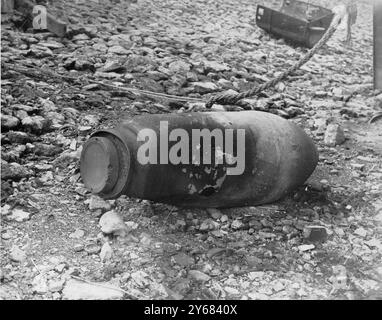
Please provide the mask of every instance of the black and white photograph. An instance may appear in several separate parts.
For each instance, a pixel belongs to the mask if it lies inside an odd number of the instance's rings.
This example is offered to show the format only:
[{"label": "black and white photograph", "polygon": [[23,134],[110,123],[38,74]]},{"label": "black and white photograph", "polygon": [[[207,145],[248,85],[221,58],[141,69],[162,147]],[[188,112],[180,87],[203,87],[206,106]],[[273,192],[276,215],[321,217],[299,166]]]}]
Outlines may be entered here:
[{"label": "black and white photograph", "polygon": [[249,311],[261,300],[382,300],[382,0],[1,0],[1,203],[0,226],[0,300],[122,300],[146,319],[164,316],[168,319],[202,315],[236,318],[244,313],[241,304],[250,304]]}]

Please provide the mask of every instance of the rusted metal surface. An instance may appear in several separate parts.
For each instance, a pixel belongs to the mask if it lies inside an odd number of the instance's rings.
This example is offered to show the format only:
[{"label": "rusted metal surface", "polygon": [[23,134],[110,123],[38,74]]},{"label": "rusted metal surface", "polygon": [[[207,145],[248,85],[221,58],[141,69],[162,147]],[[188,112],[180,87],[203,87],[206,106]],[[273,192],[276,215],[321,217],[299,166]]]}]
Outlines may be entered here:
[{"label": "rusted metal surface", "polygon": [[259,27],[270,33],[283,38],[297,44],[311,48],[317,43],[328,28],[333,18],[334,14],[329,10],[325,8],[300,1],[292,0],[285,0],[279,11],[258,4],[256,15],[256,22]]},{"label": "rusted metal surface", "polygon": [[[314,170],[318,160],[317,152],[313,142],[301,129],[291,122],[269,113],[250,111],[242,112],[222,112],[148,115],[135,117],[130,121],[124,122],[115,129],[95,132],[85,145],[81,157],[81,175],[86,187],[106,199],[115,198],[123,194],[133,197],[191,207],[227,207],[264,204],[276,201],[303,183]],[[170,150],[178,143],[190,145],[189,141],[185,139],[167,141],[166,148],[160,149],[159,138],[153,142],[158,164],[142,164],[137,155],[144,142],[138,142],[137,138],[143,128],[159,134],[163,121],[168,123],[167,133],[180,128],[190,137],[195,130],[233,130],[237,136],[233,140],[232,153],[225,147],[221,154],[228,156],[242,156],[243,172],[239,174],[228,174],[232,168],[232,162],[219,164],[216,159],[207,164],[203,161],[195,161],[193,152],[187,155],[190,163],[171,163],[163,164],[162,160],[171,154]],[[210,144],[201,139],[202,143],[196,145],[203,157]],[[212,154],[218,154],[217,140],[211,139]],[[245,143],[244,149],[239,150],[243,146],[238,138],[240,129],[242,130]]]}]

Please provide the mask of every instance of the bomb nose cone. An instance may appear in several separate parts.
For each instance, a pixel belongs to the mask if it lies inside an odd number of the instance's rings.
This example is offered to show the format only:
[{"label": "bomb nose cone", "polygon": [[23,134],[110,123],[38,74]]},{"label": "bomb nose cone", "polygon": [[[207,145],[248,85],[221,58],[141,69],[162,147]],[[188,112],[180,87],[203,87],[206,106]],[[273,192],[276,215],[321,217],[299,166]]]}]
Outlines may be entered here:
[{"label": "bomb nose cone", "polygon": [[94,193],[101,193],[110,190],[115,185],[117,178],[117,173],[119,168],[117,151],[114,145],[109,139],[102,137],[93,137],[85,144],[82,155],[81,164],[81,176],[86,187]]},{"label": "bomb nose cone", "polygon": [[127,180],[130,163],[128,157],[128,152],[119,139],[110,134],[102,134],[99,136],[92,136],[85,144],[81,156],[80,170],[82,179],[85,186],[90,191],[106,198],[115,197],[121,192]]}]

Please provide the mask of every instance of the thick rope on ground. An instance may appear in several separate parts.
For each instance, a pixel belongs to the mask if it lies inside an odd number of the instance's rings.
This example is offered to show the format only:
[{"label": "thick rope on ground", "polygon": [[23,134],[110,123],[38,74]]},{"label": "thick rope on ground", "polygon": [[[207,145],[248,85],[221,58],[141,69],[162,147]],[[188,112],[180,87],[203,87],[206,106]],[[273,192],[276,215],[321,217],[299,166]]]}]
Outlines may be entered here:
[{"label": "thick rope on ground", "polygon": [[311,50],[308,51],[297,63],[290,67],[278,76],[275,78],[259,86],[254,87],[247,91],[240,93],[223,92],[212,97],[208,100],[205,106],[207,108],[211,108],[215,103],[223,105],[233,105],[238,104],[240,100],[257,95],[265,90],[275,86],[279,82],[287,77],[291,74],[299,69],[303,65],[310,60],[315,53],[329,40],[336,30],[341,21],[342,17],[340,14],[336,14],[333,19],[330,26],[322,37]]}]

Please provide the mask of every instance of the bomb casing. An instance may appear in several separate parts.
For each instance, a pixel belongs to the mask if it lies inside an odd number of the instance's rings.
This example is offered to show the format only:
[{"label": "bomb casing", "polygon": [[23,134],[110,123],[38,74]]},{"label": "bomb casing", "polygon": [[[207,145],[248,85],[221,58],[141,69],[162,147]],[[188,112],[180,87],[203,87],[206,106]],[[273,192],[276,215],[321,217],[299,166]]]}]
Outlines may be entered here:
[{"label": "bomb casing", "polygon": [[86,188],[106,199],[112,199],[124,194],[128,196],[189,207],[227,207],[265,204],[276,201],[304,183],[314,170],[318,160],[317,150],[313,142],[301,128],[291,122],[272,114],[256,111],[216,112],[164,114],[137,116],[128,121],[124,121],[116,129],[96,131],[85,144],[81,156],[81,175]]}]

